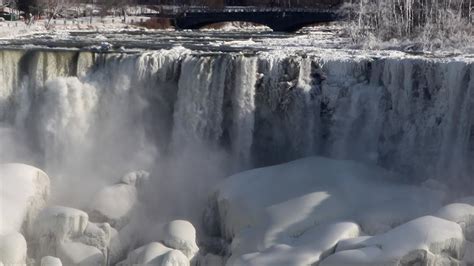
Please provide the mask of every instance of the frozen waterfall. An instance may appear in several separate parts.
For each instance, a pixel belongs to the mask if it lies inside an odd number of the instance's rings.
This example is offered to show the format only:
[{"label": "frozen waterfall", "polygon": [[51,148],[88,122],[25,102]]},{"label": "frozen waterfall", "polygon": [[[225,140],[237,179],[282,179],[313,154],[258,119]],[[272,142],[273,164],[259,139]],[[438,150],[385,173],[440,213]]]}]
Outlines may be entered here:
[{"label": "frozen waterfall", "polygon": [[[471,165],[474,140],[473,118],[474,62],[449,59],[412,57],[402,58],[369,58],[365,57],[339,58],[304,55],[282,55],[270,52],[254,54],[201,54],[181,49],[140,53],[122,54],[118,53],[100,54],[72,51],[42,51],[0,50],[0,124],[2,128],[2,142],[19,139],[23,147],[36,155],[33,160],[53,176],[62,176],[64,167],[79,180],[94,178],[112,170],[114,174],[134,168],[151,168],[159,157],[175,156],[205,147],[211,153],[216,151],[227,154],[229,171],[283,162],[310,155],[321,155],[342,159],[353,159],[378,164],[405,174],[411,178],[424,179],[428,177],[465,179]],[[17,159],[16,151],[8,151],[0,156],[3,162]]]}]

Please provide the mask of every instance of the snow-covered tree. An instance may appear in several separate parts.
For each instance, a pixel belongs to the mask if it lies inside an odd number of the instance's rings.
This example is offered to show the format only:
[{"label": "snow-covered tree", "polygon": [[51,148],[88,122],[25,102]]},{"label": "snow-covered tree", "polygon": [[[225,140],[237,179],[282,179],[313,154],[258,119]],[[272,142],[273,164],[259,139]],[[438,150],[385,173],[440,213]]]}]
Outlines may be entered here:
[{"label": "snow-covered tree", "polygon": [[451,41],[473,35],[472,19],[473,9],[473,0],[348,0],[341,11],[346,14],[351,22],[351,24],[348,28],[352,37],[356,40],[367,40],[367,37],[372,37],[378,40],[384,41],[394,39],[407,39],[416,40],[422,43],[431,44],[431,40],[437,39],[444,43],[447,39]]}]

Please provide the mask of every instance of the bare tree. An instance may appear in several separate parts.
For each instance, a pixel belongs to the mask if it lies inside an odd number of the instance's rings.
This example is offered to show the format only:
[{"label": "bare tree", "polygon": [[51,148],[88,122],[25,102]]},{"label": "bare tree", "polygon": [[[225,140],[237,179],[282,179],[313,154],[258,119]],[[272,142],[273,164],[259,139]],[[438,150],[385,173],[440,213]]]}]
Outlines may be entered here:
[{"label": "bare tree", "polygon": [[45,15],[47,19],[46,26],[48,28],[52,19],[57,17],[57,16],[65,11],[70,5],[70,4],[69,0],[35,0],[37,1],[37,5],[40,10],[40,12],[44,14]]},{"label": "bare tree", "polygon": [[130,0],[100,0],[97,2],[100,6],[103,14],[107,14],[108,12],[112,11],[115,15],[117,11],[123,16],[124,20],[126,19],[127,15],[127,10],[129,6],[136,4],[136,1]]}]

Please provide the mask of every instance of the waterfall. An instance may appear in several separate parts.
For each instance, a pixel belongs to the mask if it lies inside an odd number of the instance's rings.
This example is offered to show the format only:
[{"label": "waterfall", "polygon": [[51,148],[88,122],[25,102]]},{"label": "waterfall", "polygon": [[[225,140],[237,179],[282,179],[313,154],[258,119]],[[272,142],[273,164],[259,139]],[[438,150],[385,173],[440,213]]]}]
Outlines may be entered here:
[{"label": "waterfall", "polygon": [[235,86],[232,98],[233,122],[231,138],[232,138],[232,149],[238,162],[240,162],[240,166],[246,168],[251,166],[251,150],[253,139],[253,133],[255,121],[255,89],[257,78],[257,59],[241,56],[237,58],[235,74]]},{"label": "waterfall", "polygon": [[359,57],[337,58],[308,55],[284,55],[271,52],[244,55],[228,53],[200,54],[181,49],[130,54],[99,54],[69,51],[0,51],[0,126],[27,134],[27,146],[38,154],[47,170],[59,173],[62,166],[74,167],[77,176],[82,168],[102,169],[90,178],[131,169],[153,167],[159,158],[188,153],[202,148],[226,153],[234,171],[282,162],[310,155],[321,155],[343,159],[354,159],[376,164],[406,174],[407,178],[456,177],[467,175],[472,161],[474,65],[472,61],[416,57],[400,58],[371,58]]}]

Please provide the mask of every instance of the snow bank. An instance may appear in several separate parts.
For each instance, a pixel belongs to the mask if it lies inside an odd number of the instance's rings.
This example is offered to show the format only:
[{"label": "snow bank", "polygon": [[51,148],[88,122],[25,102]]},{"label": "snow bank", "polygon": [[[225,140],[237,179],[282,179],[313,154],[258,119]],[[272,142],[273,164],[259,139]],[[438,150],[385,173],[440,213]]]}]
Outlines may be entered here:
[{"label": "snow bank", "polygon": [[49,195],[50,184],[49,177],[42,170],[28,165],[11,163],[12,164],[0,164],[0,234],[8,232],[19,232],[23,230],[27,235],[31,232],[33,221],[40,210],[44,207]]},{"label": "snow bank", "polygon": [[285,265],[315,264],[332,251],[339,240],[353,237],[369,232],[384,233],[401,224],[414,218],[431,213],[441,207],[442,193],[430,189],[400,184],[390,181],[401,179],[392,173],[380,168],[350,161],[341,161],[317,157],[310,157],[285,164],[248,171],[232,176],[219,185],[215,196],[214,207],[211,203],[210,211],[220,227],[220,234],[224,239],[232,240],[231,254],[228,265],[250,264],[256,265],[283,260]]},{"label": "snow bank", "polygon": [[384,234],[349,243],[340,242],[346,250],[337,252],[321,262],[320,266],[337,265],[411,265],[418,263],[424,265],[447,265],[462,258],[464,250],[463,235],[461,227],[457,223],[431,216],[423,216],[393,229]]},{"label": "snow bank", "polygon": [[14,232],[16,233],[0,234],[0,265],[8,266],[25,265],[27,257],[27,244],[25,239],[22,234]]}]

